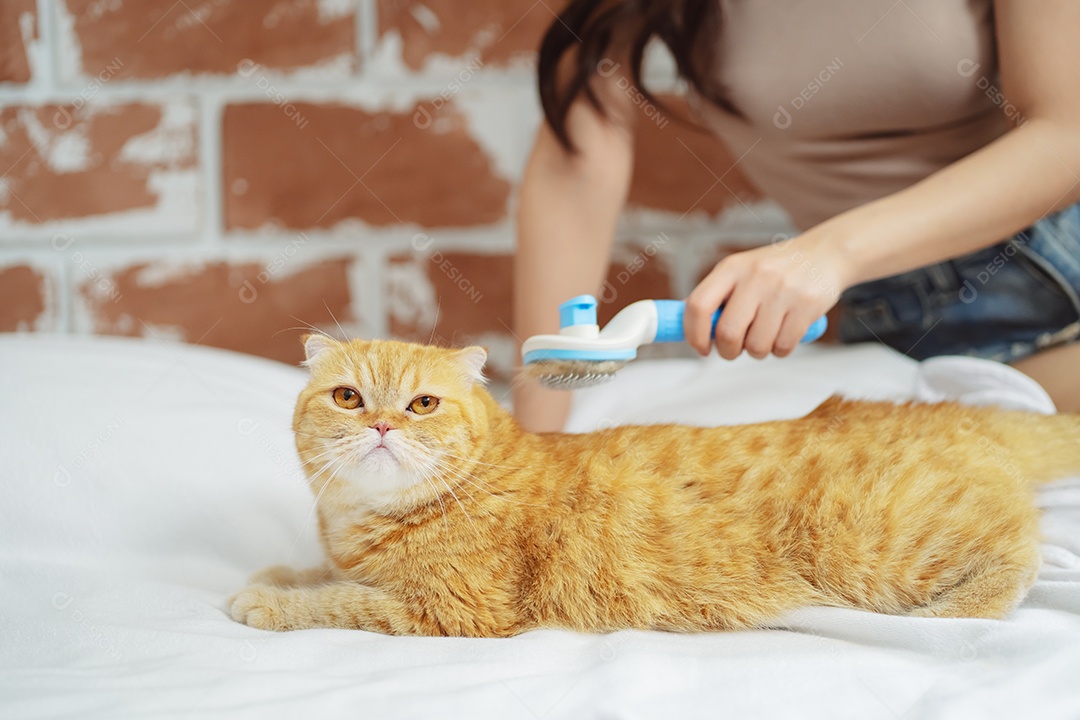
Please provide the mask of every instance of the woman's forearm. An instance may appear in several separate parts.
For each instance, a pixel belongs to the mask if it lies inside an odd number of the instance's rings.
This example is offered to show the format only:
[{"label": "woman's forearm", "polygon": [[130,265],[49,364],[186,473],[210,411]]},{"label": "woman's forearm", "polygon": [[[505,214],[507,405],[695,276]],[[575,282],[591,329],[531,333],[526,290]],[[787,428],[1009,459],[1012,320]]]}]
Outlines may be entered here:
[{"label": "woman's forearm", "polygon": [[[777,252],[777,246],[739,252],[722,259],[688,297],[684,328],[689,343],[703,355],[714,343],[723,358],[733,359],[745,350],[755,357],[789,354],[814,319],[834,305],[843,290],[857,284],[957,257],[992,245],[1028,227],[1044,215],[1080,199],[1080,134],[1066,123],[1034,120],[909,188],[837,216],[790,240],[790,252]],[[711,315],[721,304],[726,308],[715,328],[715,340],[710,339]]]},{"label": "woman's forearm", "polygon": [[[624,129],[609,124],[587,107],[576,108],[574,131],[583,149],[579,156],[570,156],[558,145],[551,131],[542,126],[523,180],[517,226],[517,248],[514,260],[514,331],[519,341],[533,334],[558,332],[558,305],[574,295],[598,292],[606,272],[619,213],[625,201],[632,167],[632,136]],[[514,391],[515,415],[526,428],[535,431],[561,430],[569,410],[570,395],[519,383]]]},{"label": "woman's forearm", "polygon": [[[601,285],[608,263],[619,213],[625,200],[631,168],[629,149],[605,153],[594,145],[588,152],[604,155],[602,163],[580,157],[571,164],[546,128],[542,128],[524,176],[517,218],[517,245],[514,268],[514,323],[516,332],[530,334],[558,330],[557,305],[575,294],[596,293]],[[600,165],[596,168],[574,167],[578,163]]]},{"label": "woman's forearm", "polygon": [[1080,200],[1080,129],[1056,121],[1032,119],[989,145],[956,162],[911,187],[838,216],[804,233],[796,242],[810,246],[828,247],[846,258],[844,284],[848,286],[957,257],[997,243],[1030,226],[1041,217]]}]

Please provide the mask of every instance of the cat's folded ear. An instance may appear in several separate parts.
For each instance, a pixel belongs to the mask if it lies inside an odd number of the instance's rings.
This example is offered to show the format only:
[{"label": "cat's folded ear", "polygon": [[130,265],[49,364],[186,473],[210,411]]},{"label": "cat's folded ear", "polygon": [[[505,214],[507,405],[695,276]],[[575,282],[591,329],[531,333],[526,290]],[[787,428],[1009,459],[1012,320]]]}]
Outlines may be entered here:
[{"label": "cat's folded ear", "polygon": [[454,351],[454,358],[465,373],[470,382],[483,384],[487,380],[483,374],[483,369],[487,356],[487,349],[477,346],[471,346],[463,349]]},{"label": "cat's folded ear", "polygon": [[318,333],[304,334],[301,339],[303,343],[305,351],[305,359],[301,364],[309,368],[313,368],[319,360],[320,355],[324,357],[327,352],[339,343],[329,336]]}]

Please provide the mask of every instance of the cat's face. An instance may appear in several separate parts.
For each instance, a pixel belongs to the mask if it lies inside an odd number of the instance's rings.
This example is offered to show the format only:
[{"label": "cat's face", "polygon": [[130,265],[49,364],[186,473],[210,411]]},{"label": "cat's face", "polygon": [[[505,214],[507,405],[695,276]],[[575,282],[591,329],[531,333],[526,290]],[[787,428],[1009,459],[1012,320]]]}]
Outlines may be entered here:
[{"label": "cat's face", "polygon": [[318,334],[305,337],[306,364],[311,370],[311,380],[299,397],[293,423],[299,452],[316,493],[328,488],[338,499],[384,511],[404,507],[441,488],[441,476],[451,476],[460,458],[467,457],[483,428],[483,406],[474,399],[474,385],[483,381],[481,371],[487,353],[481,348],[451,350],[391,341],[356,341],[342,343]]}]

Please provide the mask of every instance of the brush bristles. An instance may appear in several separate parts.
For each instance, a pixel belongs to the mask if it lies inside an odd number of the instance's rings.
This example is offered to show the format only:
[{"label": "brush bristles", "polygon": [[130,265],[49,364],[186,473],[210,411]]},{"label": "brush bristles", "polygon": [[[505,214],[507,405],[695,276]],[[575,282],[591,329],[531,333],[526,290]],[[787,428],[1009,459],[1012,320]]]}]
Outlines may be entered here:
[{"label": "brush bristles", "polygon": [[626,365],[626,361],[585,361],[563,360],[542,360],[523,367],[522,373],[528,379],[538,382],[548,388],[558,390],[573,390],[598,385],[613,379],[615,373]]}]

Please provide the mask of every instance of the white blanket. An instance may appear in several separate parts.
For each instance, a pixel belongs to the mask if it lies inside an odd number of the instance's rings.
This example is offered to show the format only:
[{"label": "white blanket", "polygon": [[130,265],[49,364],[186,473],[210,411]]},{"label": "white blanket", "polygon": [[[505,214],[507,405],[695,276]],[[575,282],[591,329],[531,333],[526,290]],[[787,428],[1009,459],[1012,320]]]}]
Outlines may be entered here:
[{"label": "white blanket", "polygon": [[[1064,481],[1039,492],[1045,512],[1044,568],[1023,606],[1007,622],[898,618],[838,609],[811,609],[794,613],[777,630],[691,635],[628,631],[601,637],[545,630],[506,640],[398,638],[356,631],[322,630],[275,634],[240,626],[228,617],[224,600],[266,564],[314,564],[319,554],[311,516],[312,498],[297,466],[289,430],[293,402],[306,377],[299,369],[221,351],[129,340],[6,337],[0,345],[0,718],[248,717],[493,718],[711,718],[715,717],[892,718],[1080,718],[1080,482]],[[624,422],[738,423],[803,414],[834,391],[858,397],[904,398],[912,394],[916,364],[881,348],[805,348],[787,360],[639,362],[624,370],[614,384],[580,393],[571,426],[578,430]]]}]

